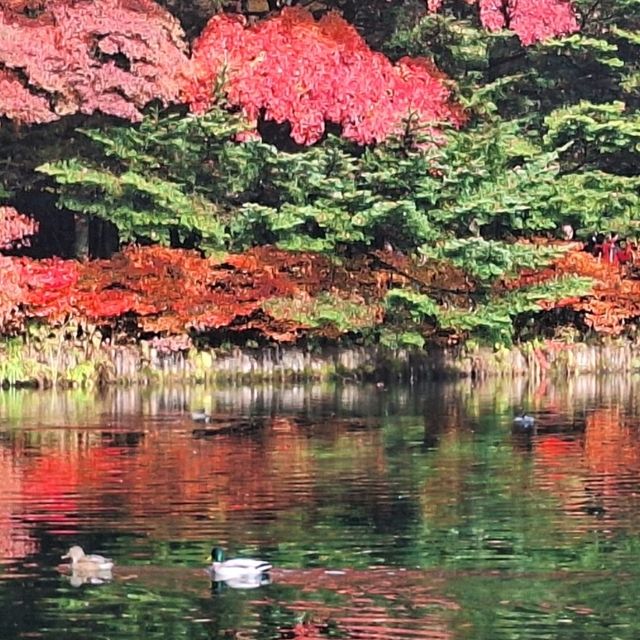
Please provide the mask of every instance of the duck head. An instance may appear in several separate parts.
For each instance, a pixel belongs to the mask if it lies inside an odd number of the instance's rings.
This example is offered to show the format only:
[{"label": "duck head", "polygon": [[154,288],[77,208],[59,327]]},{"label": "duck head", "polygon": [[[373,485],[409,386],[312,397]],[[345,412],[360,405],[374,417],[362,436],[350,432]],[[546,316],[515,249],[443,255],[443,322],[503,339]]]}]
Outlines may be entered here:
[{"label": "duck head", "polygon": [[220,563],[224,562],[225,554],[223,549],[218,546],[214,546],[211,551],[211,558],[213,562]]},{"label": "duck head", "polygon": [[73,545],[65,555],[61,556],[62,559],[71,559],[72,563],[74,563],[86,556],[81,546]]}]

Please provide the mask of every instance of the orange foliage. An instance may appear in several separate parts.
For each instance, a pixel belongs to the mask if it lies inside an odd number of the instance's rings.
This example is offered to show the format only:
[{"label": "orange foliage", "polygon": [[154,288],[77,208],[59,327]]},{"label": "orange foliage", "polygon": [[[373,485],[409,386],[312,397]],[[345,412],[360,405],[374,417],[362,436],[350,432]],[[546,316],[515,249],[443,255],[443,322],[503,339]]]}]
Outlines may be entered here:
[{"label": "orange foliage", "polygon": [[[339,267],[320,254],[283,252],[272,247],[257,247],[243,254],[204,259],[197,251],[132,246],[110,259],[81,263],[54,258],[38,261],[25,258],[0,257],[0,268],[5,286],[0,293],[0,326],[5,330],[21,330],[29,318],[42,318],[51,323],[62,322],[69,318],[96,325],[112,323],[114,319],[126,316],[143,332],[178,335],[191,331],[206,331],[224,328],[230,331],[256,331],[275,341],[294,341],[303,329],[312,329],[313,323],[299,310],[313,307],[308,302],[321,292],[330,293],[333,299],[361,308],[365,306],[373,319],[382,313],[380,301],[392,277],[375,278],[365,257]],[[335,332],[335,328],[326,327],[320,331]]]},{"label": "orange foliage", "polygon": [[[0,331],[23,331],[25,322],[34,317],[56,324],[70,318],[93,325],[108,325],[126,316],[129,329],[155,334],[180,335],[224,329],[231,332],[251,331],[278,342],[296,341],[302,333],[314,332],[332,340],[343,332],[382,322],[384,296],[391,287],[413,286],[436,297],[440,303],[467,309],[477,284],[464,272],[447,262],[432,260],[420,265],[403,254],[391,251],[377,251],[335,263],[322,254],[285,252],[269,246],[254,248],[244,253],[205,258],[195,251],[132,246],[110,259],[83,263],[55,258],[44,260],[0,256],[0,276],[4,284],[0,293]],[[589,295],[539,303],[543,310],[566,308],[582,314],[586,325],[599,333],[619,335],[630,320],[640,318],[640,282],[616,266],[605,264],[579,249],[575,242],[570,250],[545,269],[522,271],[517,278],[500,284],[508,290],[543,283],[562,276],[574,275],[593,278],[594,288]],[[328,297],[350,327],[314,321],[314,317],[321,317]]]},{"label": "orange foliage", "polygon": [[587,296],[566,298],[556,302],[541,303],[542,309],[565,308],[583,313],[585,323],[596,332],[608,335],[620,335],[629,320],[640,318],[640,280],[630,275],[618,266],[603,262],[577,247],[568,251],[548,268],[535,271],[525,271],[506,285],[509,289],[541,283],[563,276],[579,276],[592,278],[594,282],[593,291]]}]

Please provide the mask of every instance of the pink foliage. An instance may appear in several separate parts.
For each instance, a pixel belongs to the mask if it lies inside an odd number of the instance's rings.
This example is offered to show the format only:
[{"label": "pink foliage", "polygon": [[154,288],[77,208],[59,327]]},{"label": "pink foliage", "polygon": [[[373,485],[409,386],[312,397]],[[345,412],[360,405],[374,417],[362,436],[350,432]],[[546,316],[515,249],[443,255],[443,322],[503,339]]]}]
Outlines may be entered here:
[{"label": "pink foliage", "polygon": [[30,217],[20,214],[15,208],[6,206],[0,206],[0,250],[5,250],[29,245],[29,240],[28,236],[34,235],[38,230],[38,223]]},{"label": "pink foliage", "polygon": [[45,0],[42,13],[36,17],[28,17],[10,0],[0,0],[0,114],[23,123],[49,122],[62,116],[78,112],[88,114],[98,111],[136,121],[141,119],[140,109],[155,98],[165,103],[177,101],[189,63],[181,28],[175,19],[151,0]]},{"label": "pink foliage", "polygon": [[464,122],[463,111],[451,102],[451,92],[443,75],[428,60],[404,58],[394,65],[384,56],[371,50],[353,27],[336,14],[328,14],[316,22],[309,12],[292,8],[255,26],[247,27],[243,18],[219,15],[212,18],[193,46],[195,79],[186,92],[192,110],[198,114],[211,106],[215,84],[221,78],[227,100],[233,105],[239,106],[250,121],[255,123],[261,114],[278,123],[290,122],[292,139],[302,144],[312,144],[322,137],[327,121],[341,125],[345,137],[364,144],[382,140],[402,130],[404,120],[411,114],[421,125],[434,125],[446,121],[458,126]]},{"label": "pink foliage", "polygon": [[72,309],[73,298],[70,293],[78,278],[79,263],[72,261],[65,261],[58,258],[43,260],[33,260],[28,258],[0,256],[0,279],[2,283],[0,290],[0,325],[4,330],[21,326],[26,313],[31,317],[46,317],[53,322],[64,318]]},{"label": "pink foliage", "polygon": [[547,0],[543,2],[539,0],[513,0],[512,5],[510,27],[519,37],[523,45],[527,46],[539,41],[543,41],[552,37],[566,35],[578,31],[579,27],[572,5],[567,0]]},{"label": "pink foliage", "polygon": [[[483,26],[490,31],[495,31],[503,29],[507,27],[507,18],[509,14],[509,6],[512,2],[506,2],[503,0],[476,0],[477,5],[479,3],[480,17]],[[469,2],[471,5],[473,2]]]},{"label": "pink foliage", "polygon": [[[479,4],[480,18],[484,27],[491,31],[495,31],[506,28],[515,32],[525,46],[554,37],[566,35],[577,31],[579,27],[575,12],[570,0],[466,0],[470,4]],[[440,9],[442,4],[442,0],[427,0],[427,6],[430,11],[436,11]]]},{"label": "pink foliage", "polygon": [[0,255],[0,280],[3,284],[0,288],[0,327],[10,326],[22,298],[23,292],[20,283],[20,276],[15,267],[15,258]]},{"label": "pink foliage", "polygon": [[0,114],[14,120],[35,123],[44,123],[56,120],[58,116],[50,110],[48,100],[33,93],[20,82],[12,72],[0,69]]}]

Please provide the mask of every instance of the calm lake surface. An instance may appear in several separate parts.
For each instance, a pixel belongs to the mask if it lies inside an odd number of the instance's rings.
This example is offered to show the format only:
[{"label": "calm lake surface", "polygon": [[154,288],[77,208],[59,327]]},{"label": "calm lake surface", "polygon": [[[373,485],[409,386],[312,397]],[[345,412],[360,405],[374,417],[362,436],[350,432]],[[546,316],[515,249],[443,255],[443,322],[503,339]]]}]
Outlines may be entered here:
[{"label": "calm lake surface", "polygon": [[[200,387],[147,390],[114,389],[105,393],[0,391],[0,638],[117,640],[343,638],[383,640],[638,639],[640,631],[640,378],[585,378],[530,386],[523,381],[476,384],[469,381],[407,388],[365,386],[208,389]],[[273,563],[272,583],[252,590],[212,584],[204,569],[213,544],[224,546],[229,554],[262,558]],[[116,559],[113,580],[92,585],[73,578],[59,557],[73,544]],[[521,406],[537,416],[534,432],[513,429],[512,417]],[[188,411],[205,406],[215,417],[210,425],[193,424]]]}]

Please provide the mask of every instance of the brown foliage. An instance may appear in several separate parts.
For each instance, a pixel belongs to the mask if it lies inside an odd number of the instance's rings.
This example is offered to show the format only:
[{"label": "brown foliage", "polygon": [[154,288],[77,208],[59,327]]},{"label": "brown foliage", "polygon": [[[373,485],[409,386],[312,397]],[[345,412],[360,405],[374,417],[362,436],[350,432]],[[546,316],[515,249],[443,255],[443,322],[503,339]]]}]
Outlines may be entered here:
[{"label": "brown foliage", "polygon": [[[284,252],[272,247],[257,247],[243,254],[206,258],[194,251],[132,246],[110,259],[83,263],[53,259],[36,261],[26,258],[0,257],[0,275],[4,284],[0,293],[0,330],[20,332],[29,318],[39,318],[55,324],[70,318],[93,325],[114,325],[117,319],[127,317],[129,330],[171,336],[220,330],[237,333],[250,331],[277,342],[293,342],[306,332],[334,339],[347,331],[355,331],[380,324],[383,316],[383,300],[389,288],[410,285],[428,293],[443,304],[465,307],[477,286],[460,270],[435,260],[419,265],[401,253],[381,251],[336,263],[321,254]],[[522,272],[518,277],[502,284],[508,289],[541,283],[566,275],[589,276],[595,281],[593,292],[588,296],[567,298],[541,306],[546,309],[565,308],[581,313],[587,325],[599,333],[615,335],[621,333],[630,319],[640,318],[640,280],[629,277],[620,268],[602,263],[575,246],[546,269]]]},{"label": "brown foliage", "polygon": [[523,272],[518,278],[511,281],[508,286],[512,288],[540,283],[566,275],[572,275],[592,278],[594,282],[593,292],[587,296],[566,298],[556,302],[541,305],[546,309],[567,308],[584,314],[585,323],[596,332],[608,335],[618,335],[623,332],[629,320],[640,318],[640,281],[634,276],[634,272],[628,272],[619,266],[606,263],[584,251],[577,244],[547,269]]}]

